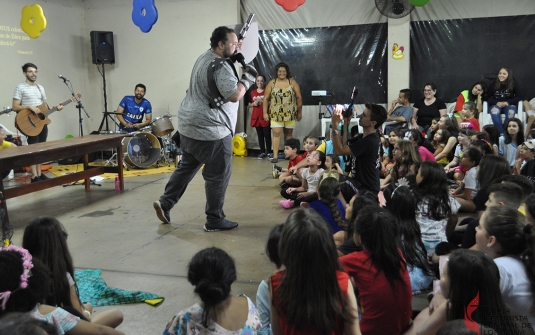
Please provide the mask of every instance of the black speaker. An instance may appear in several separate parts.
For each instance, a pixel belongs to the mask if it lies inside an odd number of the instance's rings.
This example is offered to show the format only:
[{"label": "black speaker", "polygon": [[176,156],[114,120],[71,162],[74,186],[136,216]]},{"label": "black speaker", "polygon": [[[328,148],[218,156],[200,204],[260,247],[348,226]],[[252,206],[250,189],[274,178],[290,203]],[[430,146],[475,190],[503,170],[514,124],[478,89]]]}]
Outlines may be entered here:
[{"label": "black speaker", "polygon": [[114,48],[113,37],[113,32],[101,31],[91,31],[90,34],[91,41],[92,59],[92,64],[114,64],[115,62]]}]

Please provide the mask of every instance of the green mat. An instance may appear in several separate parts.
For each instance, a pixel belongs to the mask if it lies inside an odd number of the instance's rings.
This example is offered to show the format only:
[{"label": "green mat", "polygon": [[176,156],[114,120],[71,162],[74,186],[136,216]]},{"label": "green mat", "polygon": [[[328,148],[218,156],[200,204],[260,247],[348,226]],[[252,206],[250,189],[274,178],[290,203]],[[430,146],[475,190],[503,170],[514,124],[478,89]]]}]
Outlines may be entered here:
[{"label": "green mat", "polygon": [[152,293],[140,291],[131,291],[108,287],[101,276],[101,270],[88,269],[84,270],[75,270],[75,278],[79,291],[80,298],[82,302],[86,303],[90,302],[94,306],[105,306],[123,304],[137,303],[144,302],[153,306],[156,306],[162,303],[164,299],[163,297]]}]

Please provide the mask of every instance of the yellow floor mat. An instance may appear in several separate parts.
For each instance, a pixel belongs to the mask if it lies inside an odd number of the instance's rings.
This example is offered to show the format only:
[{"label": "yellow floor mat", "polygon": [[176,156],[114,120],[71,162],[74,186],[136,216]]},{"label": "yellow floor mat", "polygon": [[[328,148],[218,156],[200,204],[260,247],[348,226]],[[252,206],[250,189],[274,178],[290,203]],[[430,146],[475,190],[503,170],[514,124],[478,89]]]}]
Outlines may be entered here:
[{"label": "yellow floor mat", "polygon": [[[158,168],[154,167],[145,169],[131,168],[129,170],[123,169],[123,174],[124,178],[126,178],[144,175],[158,174],[169,173],[173,172],[175,168],[173,163],[169,167],[166,165]],[[83,171],[83,164],[74,164],[72,165],[63,165],[53,166],[48,172],[53,174],[56,176],[61,176],[76,172]],[[118,175],[115,173],[106,173],[99,176],[105,179],[114,179]],[[91,162],[89,165],[92,166]]]}]

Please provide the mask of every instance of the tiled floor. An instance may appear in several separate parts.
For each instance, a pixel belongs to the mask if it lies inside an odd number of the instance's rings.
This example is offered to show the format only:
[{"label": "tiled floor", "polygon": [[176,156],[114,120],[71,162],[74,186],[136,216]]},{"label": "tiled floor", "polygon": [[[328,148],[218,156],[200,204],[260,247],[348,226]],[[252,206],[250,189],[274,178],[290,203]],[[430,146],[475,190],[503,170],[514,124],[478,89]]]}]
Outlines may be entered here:
[{"label": "tiled floor", "polygon": [[[278,184],[271,177],[271,165],[267,159],[259,160],[254,157],[234,157],[233,173],[227,193],[224,210],[228,218],[241,224],[238,228],[227,232],[205,233],[202,228],[205,222],[204,209],[205,204],[204,183],[200,172],[193,180],[181,200],[171,211],[171,226],[159,223],[151,204],[158,199],[165,187],[169,174],[150,175],[125,179],[125,192],[115,192],[113,180],[102,182],[102,187],[93,186],[90,192],[85,192],[83,186],[57,187],[7,200],[10,222],[14,228],[13,243],[20,244],[25,225],[36,216],[55,216],[63,223],[69,234],[69,245],[76,268],[97,268],[103,270],[102,275],[108,286],[131,290],[148,291],[165,296],[165,301],[160,306],[154,307],[144,304],[114,306],[121,309],[125,316],[123,325],[118,328],[128,334],[160,334],[171,316],[198,301],[186,277],[188,260],[198,251],[209,246],[216,246],[224,249],[235,258],[238,271],[238,280],[233,286],[233,293],[243,293],[255,300],[257,287],[260,281],[267,278],[274,269],[265,255],[264,246],[268,232],[274,224],[284,222],[289,212],[279,207]],[[425,306],[425,294],[413,298],[413,309],[420,309]],[[6,186],[12,185],[16,181],[9,181]],[[96,312],[107,309],[101,306]]]}]

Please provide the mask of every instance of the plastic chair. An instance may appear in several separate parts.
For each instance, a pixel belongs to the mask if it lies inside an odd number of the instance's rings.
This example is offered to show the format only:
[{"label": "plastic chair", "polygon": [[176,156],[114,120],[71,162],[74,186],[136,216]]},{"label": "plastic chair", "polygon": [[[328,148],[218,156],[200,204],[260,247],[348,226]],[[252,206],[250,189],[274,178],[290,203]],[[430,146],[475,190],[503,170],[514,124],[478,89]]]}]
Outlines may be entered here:
[{"label": "plastic chair", "polygon": [[[479,119],[479,120],[481,128],[486,125],[489,124],[493,124],[492,121],[490,114],[488,110],[489,106],[487,101],[483,101],[483,110],[481,114],[480,112]],[[526,113],[524,113],[523,108],[523,101],[522,101],[518,103],[516,116],[519,120],[520,119],[524,126],[526,126]],[[502,114],[502,122],[505,118],[505,114]]]}]

